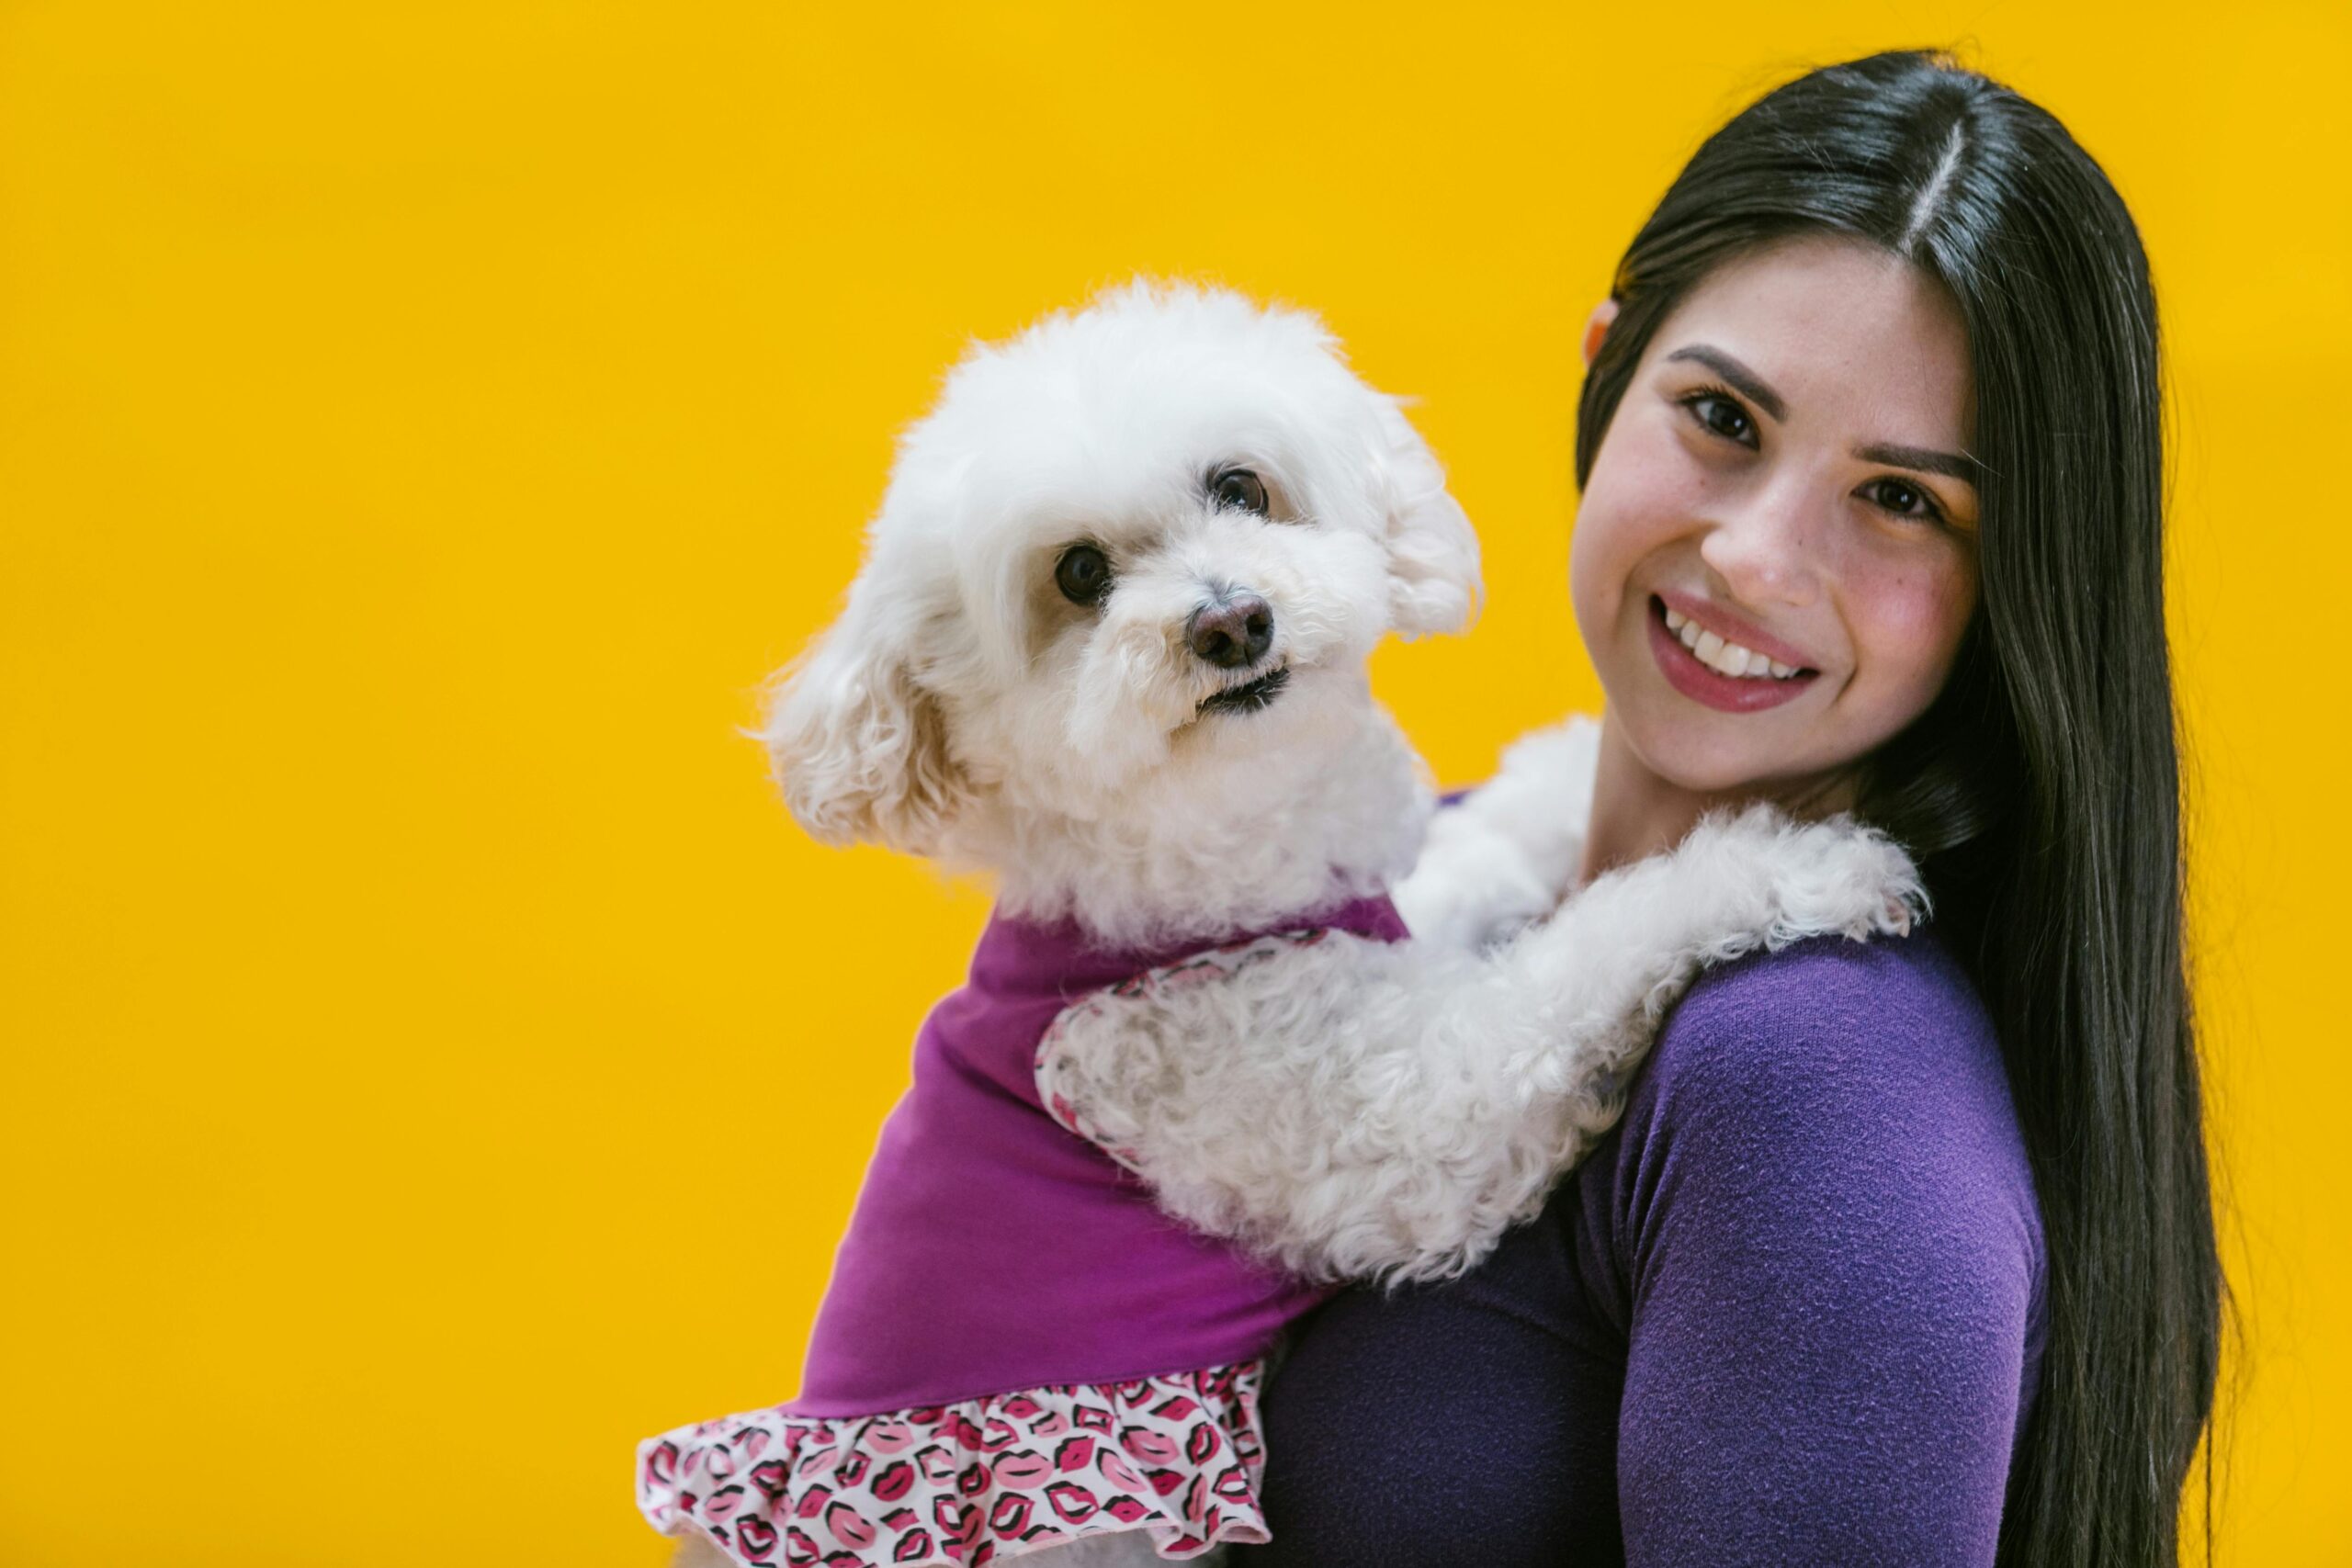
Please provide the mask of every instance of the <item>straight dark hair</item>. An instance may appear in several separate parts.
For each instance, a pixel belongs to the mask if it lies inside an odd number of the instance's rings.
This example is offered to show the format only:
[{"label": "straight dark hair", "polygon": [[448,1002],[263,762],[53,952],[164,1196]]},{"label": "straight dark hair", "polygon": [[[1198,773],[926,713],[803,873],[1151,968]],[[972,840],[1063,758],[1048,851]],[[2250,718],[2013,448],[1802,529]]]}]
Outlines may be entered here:
[{"label": "straight dark hair", "polygon": [[[2042,1213],[2048,1252],[2048,1338],[2036,1407],[2014,1461],[1997,1560],[2004,1564],[2177,1563],[2181,1495],[2213,1407],[2222,1301],[2184,951],[2181,782],[2163,596],[2164,457],[2156,317],[2146,257],[2126,207],[2099,167],[2045,110],[1940,53],[1900,51],[1817,71],[1770,93],[1714,133],[1686,166],[1623,256],[1611,293],[1620,307],[1582,389],[1576,449],[1580,488],[1648,341],[1690,289],[1723,263],[1783,239],[1826,233],[1857,238],[1906,258],[1948,288],[1967,326],[1974,389],[1973,455],[1981,461],[1980,602],[1948,686],[1926,713],[1866,763],[1859,808],[1918,858],[1945,932],[1968,966],[1996,1021]],[[2206,1555],[2211,1557],[2212,1464],[2205,1465]]]}]

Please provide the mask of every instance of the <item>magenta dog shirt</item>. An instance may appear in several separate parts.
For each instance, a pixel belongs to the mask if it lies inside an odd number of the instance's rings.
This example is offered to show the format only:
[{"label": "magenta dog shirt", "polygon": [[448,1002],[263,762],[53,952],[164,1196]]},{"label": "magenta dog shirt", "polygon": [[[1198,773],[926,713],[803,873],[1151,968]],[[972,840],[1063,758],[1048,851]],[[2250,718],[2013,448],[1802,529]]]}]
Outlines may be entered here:
[{"label": "magenta dog shirt", "polygon": [[[1089,946],[1077,927],[996,916],[982,933],[966,984],[936,1005],[916,1036],[911,1087],[884,1124],[811,1337],[800,1396],[781,1406],[682,1428],[640,1445],[639,1503],[659,1529],[701,1532],[740,1562],[986,1562],[993,1557],[1108,1529],[1149,1528],[1162,1554],[1192,1557],[1219,1540],[1265,1540],[1256,1506],[1258,1361],[1283,1327],[1327,1295],[1160,1215],[1141,1181],[1051,1117],[1034,1083],[1034,1055],[1048,1026],[1071,1001],[1182,960],[1196,950],[1104,952]],[[1399,941],[1406,928],[1386,897],[1369,898],[1286,924]]]}]

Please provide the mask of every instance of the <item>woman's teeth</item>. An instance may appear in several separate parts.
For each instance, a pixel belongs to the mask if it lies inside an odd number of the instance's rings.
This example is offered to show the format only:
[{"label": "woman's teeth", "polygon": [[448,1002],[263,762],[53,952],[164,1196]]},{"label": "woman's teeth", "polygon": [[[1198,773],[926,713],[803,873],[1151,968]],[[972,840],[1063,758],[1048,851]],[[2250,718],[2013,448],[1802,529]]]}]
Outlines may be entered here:
[{"label": "woman's teeth", "polygon": [[1701,629],[1696,623],[1668,606],[1665,611],[1666,625],[1699,660],[1723,674],[1736,678],[1757,678],[1789,679],[1799,671],[1797,667],[1774,661],[1740,645],[1725,643],[1717,634]]}]

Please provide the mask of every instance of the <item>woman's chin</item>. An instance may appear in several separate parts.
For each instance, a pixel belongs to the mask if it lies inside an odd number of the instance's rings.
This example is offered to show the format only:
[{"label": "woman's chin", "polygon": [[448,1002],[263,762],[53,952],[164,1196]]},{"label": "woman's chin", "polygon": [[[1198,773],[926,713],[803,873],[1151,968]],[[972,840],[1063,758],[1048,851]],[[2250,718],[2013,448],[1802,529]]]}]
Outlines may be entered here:
[{"label": "woman's chin", "polygon": [[1624,713],[1624,734],[1630,749],[1650,773],[1665,784],[1688,794],[1710,797],[1792,796],[1841,771],[1838,765],[1807,750],[1774,742],[1782,739],[1760,723],[1761,715],[1735,716]]}]

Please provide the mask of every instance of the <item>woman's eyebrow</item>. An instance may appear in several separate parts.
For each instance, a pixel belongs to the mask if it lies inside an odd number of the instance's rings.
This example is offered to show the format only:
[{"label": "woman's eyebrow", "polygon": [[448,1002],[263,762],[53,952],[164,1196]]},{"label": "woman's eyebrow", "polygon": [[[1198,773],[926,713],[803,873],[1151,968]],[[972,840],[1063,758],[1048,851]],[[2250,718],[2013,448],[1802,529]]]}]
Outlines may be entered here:
[{"label": "woman's eyebrow", "polygon": [[1665,356],[1667,362],[1690,360],[1706,366],[1778,422],[1786,421],[1786,404],[1756,373],[1732,355],[1710,344],[1693,344],[1675,350]]},{"label": "woman's eyebrow", "polygon": [[1908,446],[1880,444],[1852,448],[1852,456],[1861,460],[1944,475],[1980,488],[1983,465],[1971,456]]},{"label": "woman's eyebrow", "polygon": [[[1693,344],[1677,349],[1664,356],[1667,361],[1692,361],[1706,366],[1774,419],[1785,423],[1786,404],[1754,371],[1734,356],[1709,344]],[[1852,455],[1859,459],[1947,476],[1981,488],[1983,466],[1972,456],[1889,444],[1875,444],[1854,448]]]}]

